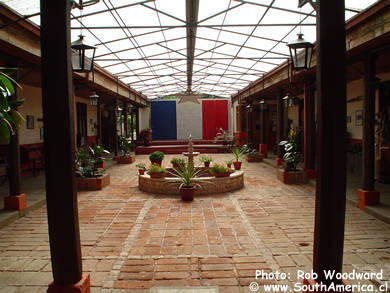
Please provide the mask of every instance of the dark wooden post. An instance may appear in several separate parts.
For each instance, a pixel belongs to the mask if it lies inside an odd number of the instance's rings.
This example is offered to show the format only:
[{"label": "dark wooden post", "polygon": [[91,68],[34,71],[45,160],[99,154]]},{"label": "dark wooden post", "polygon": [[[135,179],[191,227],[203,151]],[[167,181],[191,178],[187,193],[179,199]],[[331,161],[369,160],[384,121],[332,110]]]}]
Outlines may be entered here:
[{"label": "dark wooden post", "polygon": [[124,104],[123,114],[124,120],[123,124],[124,122],[124,130],[125,136],[128,136],[128,104],[126,101]]},{"label": "dark wooden post", "polygon": [[246,107],[247,121],[247,125],[248,141],[248,145],[251,145],[253,142],[253,114],[254,110],[252,104],[249,104],[247,108]]},{"label": "dark wooden post", "polygon": [[140,139],[139,138],[139,130],[140,132],[139,127],[139,109],[137,106],[136,111],[136,140]]},{"label": "dark wooden post", "polygon": [[89,275],[82,277],[82,268],[80,242],[78,214],[78,209],[75,174],[74,119],[70,46],[70,1],[66,0],[58,1],[49,1],[41,0],[41,42],[42,102],[43,106],[46,183],[47,212],[51,255],[54,282],[49,285],[48,292],[64,292],[64,286],[73,286],[79,290],[73,292],[85,292],[85,288],[89,286]]},{"label": "dark wooden post", "polygon": [[[20,148],[18,131],[15,129],[15,135],[12,135],[10,139],[10,143],[8,147],[8,170],[9,192],[10,196],[4,197],[4,208],[7,210],[22,210],[26,209],[26,195],[21,193],[21,171]],[[16,89],[16,93],[9,100],[17,100],[18,94]],[[13,76],[14,80],[18,80],[18,73],[16,73],[16,76]]]},{"label": "dark wooden post", "polygon": [[337,273],[342,271],[343,256],[346,189],[346,101],[345,42],[345,6],[344,1],[332,1],[318,0],[317,5],[317,81],[318,99],[317,108],[318,122],[317,145],[317,174],[315,216],[313,271],[318,274],[317,282],[329,283],[338,281],[325,278],[324,271],[333,271]]},{"label": "dark wooden post", "polygon": [[133,144],[133,147],[135,147],[134,142],[134,128],[133,121],[134,117],[133,119],[134,115],[134,108],[132,108],[132,110],[130,114],[130,126],[131,136],[131,140]]},{"label": "dark wooden post", "polygon": [[100,145],[102,144],[101,125],[101,120],[102,122],[101,115],[101,97],[99,97],[96,110],[97,112],[97,130],[96,128],[97,134],[97,144]]},{"label": "dark wooden post", "polygon": [[[278,158],[281,159],[282,157],[282,150],[280,146],[279,147],[279,142],[283,140],[284,132],[284,115],[283,98],[283,94],[281,93],[279,93],[277,97],[277,138],[276,142]],[[280,159],[279,162],[280,164]]]},{"label": "dark wooden post", "polygon": [[266,134],[267,136],[266,126],[267,124],[265,110],[266,112],[266,105],[265,103],[261,103],[260,106],[260,136],[259,153],[263,155],[266,159],[267,155],[267,139]]},{"label": "dark wooden post", "polygon": [[371,205],[379,203],[379,192],[375,190],[375,114],[375,101],[376,79],[375,72],[376,74],[376,56],[371,54],[366,56],[363,62],[363,80],[364,84],[363,113],[363,167],[362,165],[363,176],[362,189],[358,189],[358,202],[359,208],[364,209],[366,205]]},{"label": "dark wooden post", "polygon": [[112,139],[114,146],[113,144],[114,152],[115,156],[118,156],[119,150],[118,142],[117,125],[117,117],[115,111],[115,106],[113,106],[111,111],[111,115],[112,119],[111,118],[112,124],[111,130],[112,128],[113,139]]},{"label": "dark wooden post", "polygon": [[316,133],[315,126],[315,105],[314,82],[310,81],[304,84],[304,130],[304,169],[308,178],[312,179],[316,177],[315,168],[315,137]]}]

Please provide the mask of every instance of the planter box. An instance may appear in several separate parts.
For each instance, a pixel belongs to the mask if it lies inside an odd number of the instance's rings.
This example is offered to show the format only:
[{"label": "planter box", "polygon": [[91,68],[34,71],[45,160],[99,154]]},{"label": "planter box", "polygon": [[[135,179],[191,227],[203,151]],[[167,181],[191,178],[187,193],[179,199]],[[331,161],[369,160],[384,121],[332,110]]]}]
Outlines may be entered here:
[{"label": "planter box", "polygon": [[118,157],[117,162],[119,164],[130,164],[134,162],[135,160],[135,156],[131,156],[132,155],[128,156],[122,156]]},{"label": "planter box", "polygon": [[307,178],[305,173],[303,170],[295,171],[286,171],[283,169],[278,168],[277,171],[277,178],[281,181],[286,184],[294,184],[305,183],[307,182]]},{"label": "planter box", "polygon": [[247,161],[250,162],[261,162],[263,161],[264,155],[262,154],[256,153],[258,154],[247,154],[246,157]]},{"label": "planter box", "polygon": [[100,190],[104,188],[106,186],[110,184],[110,176],[107,174],[105,174],[100,177],[92,178],[76,178],[77,184],[77,189],[80,190]]},{"label": "planter box", "polygon": [[148,174],[151,178],[156,179],[166,178],[165,177],[165,173],[152,173],[148,172]]},{"label": "planter box", "polygon": [[102,163],[96,164],[96,168],[105,168],[105,162],[103,161]]}]

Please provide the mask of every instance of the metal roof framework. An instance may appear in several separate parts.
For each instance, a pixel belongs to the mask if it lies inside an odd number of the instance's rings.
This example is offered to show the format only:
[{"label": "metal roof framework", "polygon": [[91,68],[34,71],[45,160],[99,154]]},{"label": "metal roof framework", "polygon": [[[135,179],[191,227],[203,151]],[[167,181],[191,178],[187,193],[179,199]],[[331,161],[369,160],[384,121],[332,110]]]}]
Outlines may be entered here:
[{"label": "metal roof framework", "polygon": [[[95,63],[110,72],[120,80],[151,99],[178,93],[200,93],[225,97],[230,96],[289,59],[288,42],[296,38],[297,32],[303,32],[307,40],[315,42],[316,12],[310,4],[298,9],[298,1],[273,0],[101,0],[97,4],[86,7],[82,10],[75,9],[71,11],[71,36],[74,41],[81,33],[92,43],[96,44]],[[39,25],[39,0],[0,0],[23,15]],[[346,20],[373,4],[377,0],[346,0]]]}]

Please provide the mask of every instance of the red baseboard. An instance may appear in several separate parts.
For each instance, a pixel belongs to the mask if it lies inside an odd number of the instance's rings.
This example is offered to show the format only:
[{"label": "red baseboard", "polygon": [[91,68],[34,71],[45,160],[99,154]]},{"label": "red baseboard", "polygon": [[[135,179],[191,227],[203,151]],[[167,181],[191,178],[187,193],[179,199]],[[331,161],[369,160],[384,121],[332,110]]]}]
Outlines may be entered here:
[{"label": "red baseboard", "polygon": [[62,286],[55,285],[54,282],[50,283],[48,288],[47,293],[90,293],[90,275],[88,274],[83,274],[82,279],[78,282],[74,284],[70,284]]},{"label": "red baseboard", "polygon": [[375,191],[369,191],[361,189],[359,189],[357,190],[358,194],[358,207],[363,210],[365,209],[365,206],[370,205],[374,205],[379,203],[380,195],[379,197],[379,192],[374,190]]},{"label": "red baseboard", "polygon": [[19,195],[14,195],[8,196],[4,198],[4,206],[5,210],[13,210],[22,211],[26,209],[26,196],[25,194],[21,194]]}]

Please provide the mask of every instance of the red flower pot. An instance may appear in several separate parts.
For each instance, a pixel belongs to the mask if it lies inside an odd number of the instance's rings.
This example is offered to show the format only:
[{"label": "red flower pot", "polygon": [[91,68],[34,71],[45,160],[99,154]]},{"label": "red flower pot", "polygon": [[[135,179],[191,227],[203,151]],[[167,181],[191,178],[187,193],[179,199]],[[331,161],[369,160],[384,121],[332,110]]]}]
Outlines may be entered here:
[{"label": "red flower pot", "polygon": [[180,188],[181,199],[184,201],[193,201],[194,197],[195,189],[196,188],[192,186],[184,187],[184,186]]},{"label": "red flower pot", "polygon": [[139,175],[144,175],[145,171],[145,169],[138,169],[139,173]]},{"label": "red flower pot", "polygon": [[240,161],[237,161],[233,162],[233,163],[235,171],[236,170],[240,170],[241,168],[241,162]]},{"label": "red flower pot", "polygon": [[211,166],[210,165],[210,162],[204,162],[204,166],[207,167]]},{"label": "red flower pot", "polygon": [[229,177],[230,176],[230,172],[222,172],[220,173],[214,173],[214,176],[217,177]]},{"label": "red flower pot", "polygon": [[152,164],[156,164],[160,166],[161,166],[162,161],[151,161]]},{"label": "red flower pot", "polygon": [[231,164],[227,164],[227,167],[230,168],[231,168]]},{"label": "red flower pot", "polygon": [[164,178],[165,177],[165,173],[147,173],[149,174],[151,178],[156,179]]}]

